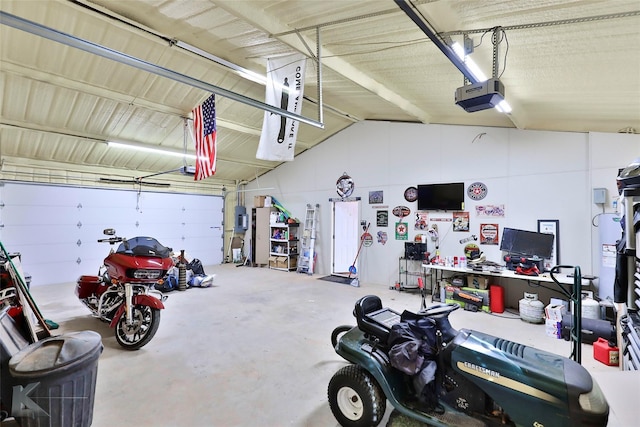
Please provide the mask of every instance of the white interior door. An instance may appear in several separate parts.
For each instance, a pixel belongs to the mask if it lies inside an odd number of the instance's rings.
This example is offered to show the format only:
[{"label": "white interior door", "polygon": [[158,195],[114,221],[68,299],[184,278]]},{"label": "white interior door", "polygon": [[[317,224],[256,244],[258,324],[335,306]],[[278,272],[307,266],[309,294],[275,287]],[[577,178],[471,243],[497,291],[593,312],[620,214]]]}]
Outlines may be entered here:
[{"label": "white interior door", "polygon": [[[332,274],[349,274],[349,266],[353,265],[358,250],[359,238],[359,201],[337,201],[333,203],[333,223],[332,266]],[[356,269],[358,268],[356,262]]]}]

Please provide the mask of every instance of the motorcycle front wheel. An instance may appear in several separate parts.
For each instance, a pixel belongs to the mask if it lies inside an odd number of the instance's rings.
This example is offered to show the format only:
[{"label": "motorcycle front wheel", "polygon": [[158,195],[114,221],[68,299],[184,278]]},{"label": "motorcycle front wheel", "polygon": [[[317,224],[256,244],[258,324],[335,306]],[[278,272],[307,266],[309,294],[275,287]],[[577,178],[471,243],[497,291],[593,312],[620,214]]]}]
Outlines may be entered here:
[{"label": "motorcycle front wheel", "polygon": [[133,320],[131,324],[127,324],[126,313],[121,316],[115,328],[115,336],[119,345],[128,350],[138,350],[149,342],[153,337],[157,331],[160,321],[160,310],[144,305],[134,305],[132,308],[132,314]]}]

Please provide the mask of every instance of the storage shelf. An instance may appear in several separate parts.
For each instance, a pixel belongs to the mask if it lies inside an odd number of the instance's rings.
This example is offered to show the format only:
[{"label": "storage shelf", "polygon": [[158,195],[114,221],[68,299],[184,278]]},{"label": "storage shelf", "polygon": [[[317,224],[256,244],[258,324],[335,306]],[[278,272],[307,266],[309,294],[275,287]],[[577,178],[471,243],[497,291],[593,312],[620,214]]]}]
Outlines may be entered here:
[{"label": "storage shelf", "polygon": [[291,224],[279,223],[274,224],[270,224],[270,246],[269,268],[282,271],[292,271],[297,269],[298,251],[298,243],[297,232],[299,227],[298,223]]},{"label": "storage shelf", "polygon": [[390,287],[399,291],[416,291],[420,289],[418,282],[418,278],[423,278],[423,286],[426,286],[426,280],[427,274],[422,267],[422,260],[416,260],[400,257],[398,265],[399,266],[398,281],[395,286]]}]

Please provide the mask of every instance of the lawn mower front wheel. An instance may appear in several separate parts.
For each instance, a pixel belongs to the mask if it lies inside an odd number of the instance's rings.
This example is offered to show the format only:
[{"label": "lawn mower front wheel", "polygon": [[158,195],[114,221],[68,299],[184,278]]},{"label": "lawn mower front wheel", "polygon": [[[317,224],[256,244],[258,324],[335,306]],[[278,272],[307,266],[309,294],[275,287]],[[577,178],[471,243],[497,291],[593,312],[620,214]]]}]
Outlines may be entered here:
[{"label": "lawn mower front wheel", "polygon": [[386,398],[376,380],[362,367],[353,364],[341,368],[331,379],[328,388],[328,398],[331,411],[342,427],[375,427],[382,421],[386,408]]}]

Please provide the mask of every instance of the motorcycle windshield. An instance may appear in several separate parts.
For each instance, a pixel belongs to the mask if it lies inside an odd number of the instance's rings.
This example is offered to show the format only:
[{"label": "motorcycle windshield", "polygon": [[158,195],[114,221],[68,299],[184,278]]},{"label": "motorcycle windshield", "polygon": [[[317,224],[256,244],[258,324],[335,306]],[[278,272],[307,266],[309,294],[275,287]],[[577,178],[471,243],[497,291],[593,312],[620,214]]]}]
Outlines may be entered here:
[{"label": "motorcycle windshield", "polygon": [[170,257],[172,249],[164,246],[154,238],[141,236],[125,240],[117,248],[116,253],[120,253],[130,255],[155,257],[166,258]]}]

